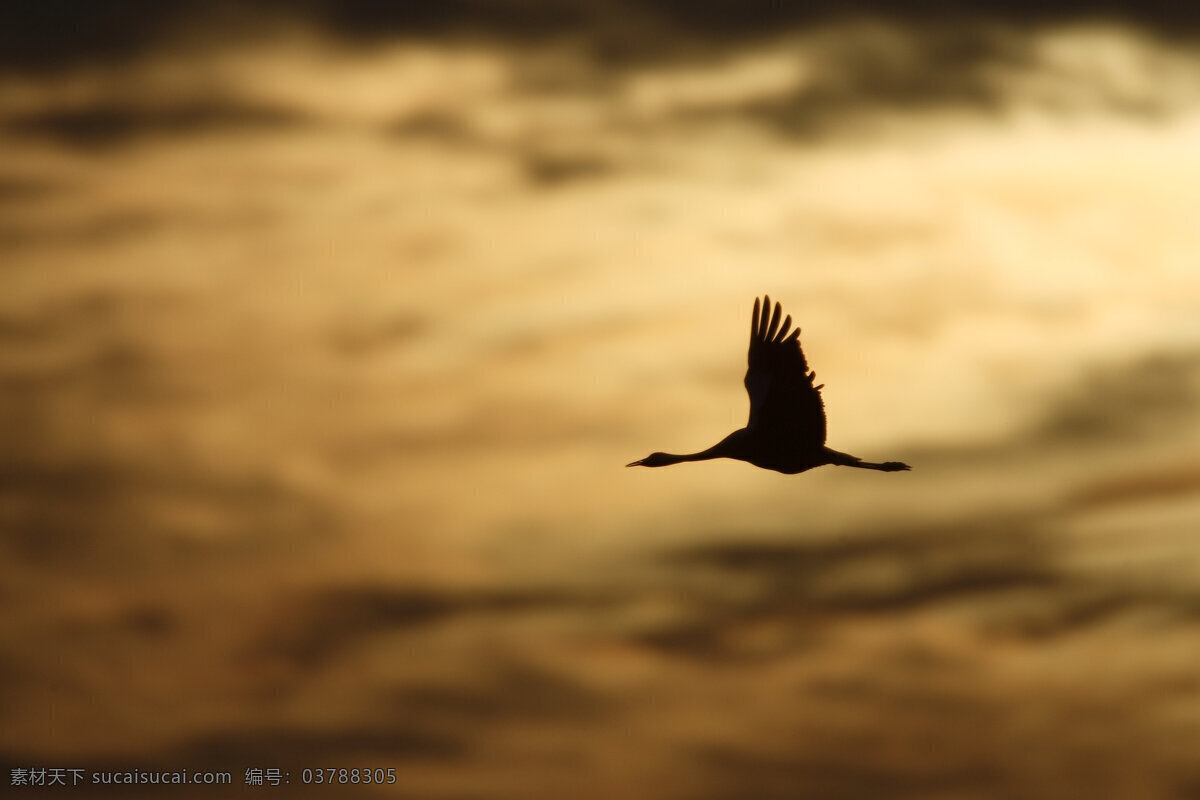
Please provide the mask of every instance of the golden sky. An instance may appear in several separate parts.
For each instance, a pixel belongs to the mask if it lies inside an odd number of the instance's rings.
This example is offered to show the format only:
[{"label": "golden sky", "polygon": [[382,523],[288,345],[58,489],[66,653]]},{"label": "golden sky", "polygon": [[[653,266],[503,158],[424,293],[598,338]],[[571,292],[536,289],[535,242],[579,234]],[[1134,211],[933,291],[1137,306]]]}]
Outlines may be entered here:
[{"label": "golden sky", "polygon": [[[1075,796],[1069,779],[1087,771],[1089,797],[1170,797],[1200,779],[1180,742],[1196,744],[1195,607],[1200,575],[1200,274],[1195,253],[1200,187],[1200,55],[1188,44],[1108,20],[1022,27],[980,22],[960,29],[859,18],[777,30],[614,63],[569,35],[524,46],[479,36],[340,38],[294,20],[253,36],[177,36],[122,58],[0,76],[0,424],[4,429],[0,657],[6,762],[205,764],[335,757],[401,765],[418,797],[558,797],[584,773],[596,797],[876,796],[880,785],[904,785],[921,797]],[[745,422],[745,350],[754,296],[781,300],[825,389],[831,446],[871,460],[906,460],[914,471],[895,475],[831,468],[787,477],[730,461],[626,471],[649,451],[700,451]],[[1020,706],[1030,696],[1056,712],[1047,720]],[[1120,730],[1141,731],[1140,748],[1124,752]],[[915,740],[951,753],[933,762]],[[881,708],[899,721],[880,733]]]}]

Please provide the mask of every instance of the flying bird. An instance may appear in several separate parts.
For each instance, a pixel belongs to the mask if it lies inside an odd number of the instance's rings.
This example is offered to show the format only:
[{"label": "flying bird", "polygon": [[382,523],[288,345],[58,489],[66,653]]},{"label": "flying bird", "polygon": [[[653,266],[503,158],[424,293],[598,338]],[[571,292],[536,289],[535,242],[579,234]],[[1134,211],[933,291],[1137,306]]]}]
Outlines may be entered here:
[{"label": "flying bird", "polygon": [[799,342],[800,328],[792,329],[790,314],[780,324],[781,306],[776,303],[772,314],[770,297],[766,296],[762,305],[756,297],[752,319],[747,371],[744,381],[750,400],[749,420],[744,428],[734,431],[714,446],[696,453],[679,455],[657,452],[625,466],[661,467],[682,462],[726,458],[741,460],[762,468],[789,474],[795,474],[823,465],[847,466],[891,472],[912,469],[908,464],[894,461],[874,463],[826,447],[826,419],[820,391],[824,384],[814,385],[816,374],[810,370]]}]

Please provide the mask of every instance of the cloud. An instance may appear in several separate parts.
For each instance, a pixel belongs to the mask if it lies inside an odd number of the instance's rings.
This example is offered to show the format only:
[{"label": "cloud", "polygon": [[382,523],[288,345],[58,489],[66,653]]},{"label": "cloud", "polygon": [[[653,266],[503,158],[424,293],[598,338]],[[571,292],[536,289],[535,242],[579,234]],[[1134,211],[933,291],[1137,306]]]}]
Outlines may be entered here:
[{"label": "cloud", "polygon": [[1029,439],[1051,446],[1090,443],[1101,441],[1170,436],[1174,429],[1188,425],[1200,400],[1200,351],[1185,350],[1143,354],[1131,361],[1097,367],[1085,373],[1076,384],[1048,403],[1043,417],[1029,433]]},{"label": "cloud", "polygon": [[611,2],[572,0],[548,5],[520,0],[462,0],[433,4],[381,4],[365,0],[303,0],[299,3],[274,0],[257,4],[254,13],[233,13],[228,5],[205,0],[185,0],[169,4],[140,0],[119,0],[98,6],[31,0],[17,0],[6,5],[7,23],[0,27],[0,66],[25,70],[50,70],[89,61],[120,59],[142,53],[185,31],[207,30],[212,34],[243,39],[256,31],[298,24],[317,28],[351,43],[371,43],[386,37],[435,38],[470,36],[517,43],[544,42],[573,37],[610,65],[735,48],[787,30],[797,30],[847,15],[921,24],[1004,20],[1022,25],[1103,18],[1139,24],[1180,35],[1195,31],[1200,17],[1186,5],[1160,0],[1135,4],[1109,3],[1101,7],[1072,0],[1044,3],[991,0],[966,6],[942,2],[909,3],[901,7],[879,0],[860,0],[849,5],[829,0],[796,4],[756,0],[750,3],[670,0]]},{"label": "cloud", "polygon": [[110,146],[145,137],[188,136],[219,130],[267,129],[298,126],[308,120],[300,111],[281,107],[214,98],[179,102],[164,101],[157,104],[139,104],[117,100],[70,108],[55,108],[0,116],[0,131],[11,136],[44,138],[72,145],[94,147]]}]

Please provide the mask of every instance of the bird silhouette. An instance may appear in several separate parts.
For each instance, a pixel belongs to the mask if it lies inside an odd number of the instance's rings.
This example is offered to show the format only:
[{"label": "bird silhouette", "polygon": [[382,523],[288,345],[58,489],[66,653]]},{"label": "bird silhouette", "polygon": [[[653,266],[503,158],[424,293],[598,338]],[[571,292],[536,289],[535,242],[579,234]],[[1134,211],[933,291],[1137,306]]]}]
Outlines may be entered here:
[{"label": "bird silhouette", "polygon": [[912,469],[909,465],[896,461],[873,463],[826,447],[826,419],[820,390],[825,384],[813,385],[817,374],[810,370],[799,342],[800,328],[792,329],[790,314],[780,324],[781,306],[776,303],[772,314],[770,298],[766,296],[762,305],[756,297],[752,319],[747,371],[744,381],[750,400],[750,413],[746,427],[735,431],[714,446],[696,453],[679,455],[657,452],[625,466],[661,467],[682,462],[726,458],[741,460],[762,468],[789,474],[795,474],[823,465],[837,465],[892,472]]}]

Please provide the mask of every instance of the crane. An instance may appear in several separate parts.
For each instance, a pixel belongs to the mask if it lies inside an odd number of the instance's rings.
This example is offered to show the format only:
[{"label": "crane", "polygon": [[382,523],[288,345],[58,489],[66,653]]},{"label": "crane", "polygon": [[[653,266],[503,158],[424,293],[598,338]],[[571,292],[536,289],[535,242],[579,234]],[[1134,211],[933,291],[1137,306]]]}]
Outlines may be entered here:
[{"label": "crane", "polygon": [[826,419],[820,390],[825,384],[815,385],[816,372],[810,370],[799,342],[800,328],[791,329],[790,314],[780,324],[781,306],[777,301],[772,314],[770,297],[765,295],[762,305],[756,297],[752,319],[747,371],[744,382],[750,401],[749,419],[745,427],[735,431],[710,448],[691,454],[655,453],[625,466],[661,467],[683,462],[727,458],[745,461],[758,467],[792,475],[823,465],[846,466],[890,472],[910,470],[910,465],[895,461],[874,463],[826,447]]}]

